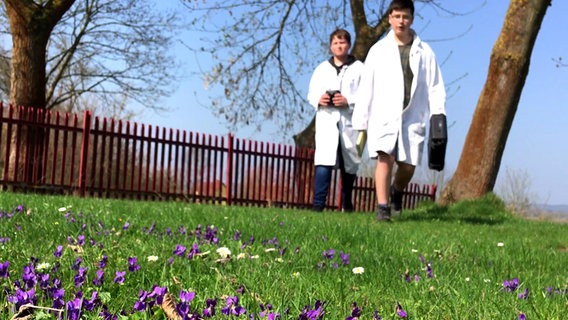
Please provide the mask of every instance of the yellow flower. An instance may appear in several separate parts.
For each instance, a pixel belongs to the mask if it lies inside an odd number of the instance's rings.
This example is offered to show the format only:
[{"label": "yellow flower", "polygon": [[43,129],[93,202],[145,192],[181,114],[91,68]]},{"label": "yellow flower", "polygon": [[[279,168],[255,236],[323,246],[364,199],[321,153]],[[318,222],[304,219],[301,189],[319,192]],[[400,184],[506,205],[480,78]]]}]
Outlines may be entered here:
[{"label": "yellow flower", "polygon": [[237,260],[241,259],[246,258],[246,253],[239,253],[237,256]]},{"label": "yellow flower", "polygon": [[298,272],[294,272],[292,275],[293,277],[298,278],[300,275],[300,273]]}]

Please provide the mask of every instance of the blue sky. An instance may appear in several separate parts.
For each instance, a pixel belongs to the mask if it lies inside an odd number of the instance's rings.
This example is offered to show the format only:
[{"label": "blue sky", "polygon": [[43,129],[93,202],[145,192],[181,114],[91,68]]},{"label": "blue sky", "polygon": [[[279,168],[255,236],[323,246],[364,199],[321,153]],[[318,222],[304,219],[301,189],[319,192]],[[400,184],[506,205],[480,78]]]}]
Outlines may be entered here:
[{"label": "blue sky", "polygon": [[[568,1],[554,0],[545,17],[533,51],[530,68],[503,157],[496,190],[504,183],[505,169],[526,174],[530,180],[530,194],[534,196],[534,203],[557,204],[568,204],[568,167],[565,163],[568,155],[568,67],[558,68],[552,58],[564,57],[564,62],[568,62],[568,42],[564,39],[568,24],[565,15],[568,10]],[[509,2],[504,0],[489,0],[480,8],[481,1],[442,1],[446,8],[460,12],[472,12],[459,17],[436,16],[430,11],[417,9],[418,15],[413,26],[422,39],[430,43],[437,55],[439,62],[443,61],[442,70],[446,83],[459,79],[448,91],[447,112],[449,122],[454,124],[449,131],[450,138],[446,158],[446,176],[450,177],[457,165],[475,108],[486,78],[491,50],[500,32]],[[205,92],[202,81],[196,73],[210,68],[208,59],[199,59],[183,48],[176,50],[182,59],[185,76],[174,95],[161,102],[172,108],[172,112],[161,114],[146,114],[139,122],[196,132],[223,135],[229,132],[221,121],[206,106],[211,92]],[[259,133],[250,128],[244,128],[235,132],[236,137],[266,141],[275,141],[274,130],[268,123],[267,128]],[[299,86],[307,93],[309,76],[298,79]],[[292,144],[293,131],[286,134],[283,143]],[[189,42],[197,45],[195,35],[187,33],[187,37],[193,39]],[[319,56],[323,59],[330,54],[323,49]],[[307,125],[309,118],[305,124],[298,124],[298,131]],[[323,31],[326,37],[330,31]]]}]

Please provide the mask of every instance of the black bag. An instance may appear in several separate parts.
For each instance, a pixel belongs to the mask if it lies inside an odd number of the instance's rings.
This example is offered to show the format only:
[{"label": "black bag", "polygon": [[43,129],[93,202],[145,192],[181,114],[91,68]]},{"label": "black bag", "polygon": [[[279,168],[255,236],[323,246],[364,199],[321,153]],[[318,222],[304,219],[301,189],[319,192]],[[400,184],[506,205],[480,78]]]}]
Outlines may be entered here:
[{"label": "black bag", "polygon": [[445,155],[446,151],[447,139],[447,125],[446,116],[442,114],[436,114],[431,116],[430,121],[428,148],[429,167],[430,169],[440,171],[444,169]]}]

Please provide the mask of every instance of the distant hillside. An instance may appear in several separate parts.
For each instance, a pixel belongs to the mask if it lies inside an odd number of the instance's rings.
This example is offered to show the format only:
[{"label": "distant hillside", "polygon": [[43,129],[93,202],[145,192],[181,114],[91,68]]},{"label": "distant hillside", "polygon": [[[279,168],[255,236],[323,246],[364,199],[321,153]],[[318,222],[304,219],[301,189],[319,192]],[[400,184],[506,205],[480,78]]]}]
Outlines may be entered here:
[{"label": "distant hillside", "polygon": [[568,205],[545,205],[542,207],[545,211],[562,215],[568,215]]}]

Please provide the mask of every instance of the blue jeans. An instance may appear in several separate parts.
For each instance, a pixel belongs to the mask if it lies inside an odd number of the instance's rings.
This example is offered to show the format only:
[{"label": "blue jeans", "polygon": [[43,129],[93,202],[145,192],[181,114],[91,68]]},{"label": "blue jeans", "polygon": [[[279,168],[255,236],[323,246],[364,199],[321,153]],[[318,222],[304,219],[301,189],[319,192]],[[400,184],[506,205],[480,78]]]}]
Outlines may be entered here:
[{"label": "blue jeans", "polygon": [[[332,171],[335,166],[323,166],[319,165],[315,167],[314,199],[313,203],[315,209],[321,209],[325,208],[327,200],[327,194],[328,194],[331,182]],[[356,178],[356,174],[350,174],[341,169],[342,188],[341,193],[343,208],[346,211],[353,211],[352,194],[353,186]]]}]

